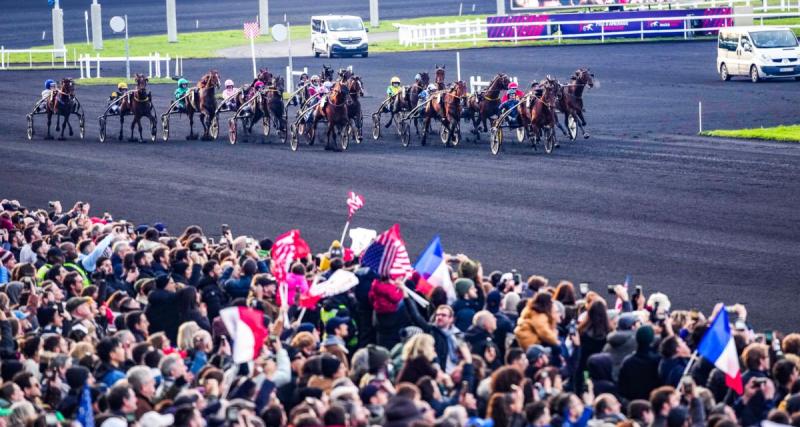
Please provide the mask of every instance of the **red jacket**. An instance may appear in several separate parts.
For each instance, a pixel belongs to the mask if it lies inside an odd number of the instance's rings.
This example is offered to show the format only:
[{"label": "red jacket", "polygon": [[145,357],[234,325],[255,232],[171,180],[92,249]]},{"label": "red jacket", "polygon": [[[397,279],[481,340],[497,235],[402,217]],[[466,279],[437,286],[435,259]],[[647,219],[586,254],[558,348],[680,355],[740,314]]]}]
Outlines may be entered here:
[{"label": "red jacket", "polygon": [[[516,93],[517,100],[519,100],[524,94],[523,92],[517,89],[517,90],[513,91]],[[501,100],[501,103],[504,103],[509,100],[508,99],[509,97],[507,92],[506,94],[504,94]]]},{"label": "red jacket", "polygon": [[403,298],[403,290],[392,284],[374,280],[368,296],[374,310],[378,314],[389,314],[394,313],[398,310],[399,303]]}]

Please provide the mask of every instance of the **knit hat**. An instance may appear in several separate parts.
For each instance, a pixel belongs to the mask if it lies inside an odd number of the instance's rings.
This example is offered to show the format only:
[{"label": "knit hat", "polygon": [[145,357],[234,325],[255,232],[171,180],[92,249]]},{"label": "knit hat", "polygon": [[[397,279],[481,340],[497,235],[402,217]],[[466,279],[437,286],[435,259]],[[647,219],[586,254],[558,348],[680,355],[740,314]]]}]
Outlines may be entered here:
[{"label": "knit hat", "polygon": [[459,278],[454,284],[455,289],[456,293],[459,298],[463,298],[474,285],[473,280],[466,278]]},{"label": "knit hat", "polygon": [[617,330],[631,330],[635,324],[638,319],[635,314],[631,313],[624,313],[619,316],[617,323]]},{"label": "knit hat", "polygon": [[155,285],[157,289],[165,289],[169,282],[169,276],[165,274],[160,274],[155,277]]},{"label": "knit hat", "polygon": [[327,378],[332,378],[340,368],[341,362],[337,357],[330,357],[326,356],[321,359],[321,368],[323,376]]},{"label": "knit hat", "polygon": [[671,409],[670,410],[667,417],[667,427],[679,427],[684,426],[689,417],[689,414],[687,409],[683,406],[679,406]]},{"label": "knit hat", "polygon": [[372,371],[376,370],[384,366],[391,356],[389,352],[386,348],[377,346],[368,346],[368,362],[369,370]]},{"label": "knit hat", "polygon": [[368,384],[360,393],[360,397],[362,401],[365,405],[369,404],[369,400],[376,395],[382,389],[376,385],[372,384]]},{"label": "knit hat", "polygon": [[649,325],[645,325],[636,330],[636,339],[638,347],[642,348],[645,347],[649,347],[653,342],[655,338],[655,334],[653,328]]},{"label": "knit hat", "polygon": [[401,396],[395,396],[390,399],[385,408],[385,416],[386,420],[385,427],[403,426],[407,426],[413,421],[422,419],[422,413],[412,400]]},{"label": "knit hat", "polygon": [[315,328],[314,324],[309,322],[304,322],[297,326],[297,333],[304,332],[312,332]]},{"label": "knit hat", "polygon": [[22,372],[24,368],[23,364],[19,361],[15,359],[10,359],[4,360],[0,364],[0,376],[4,382],[11,381],[15,374]]},{"label": "knit hat", "polygon": [[88,303],[92,300],[87,297],[72,297],[67,301],[66,306],[66,310],[70,313],[77,309],[82,304]]},{"label": "knit hat", "polygon": [[405,341],[411,338],[416,335],[424,333],[424,331],[420,328],[416,326],[407,326],[400,331],[400,337]]},{"label": "knit hat", "polygon": [[13,253],[9,251],[0,249],[0,264],[2,264],[6,263],[9,259],[13,258]]},{"label": "knit hat", "polygon": [[501,294],[498,290],[494,289],[487,294],[486,299],[486,309],[494,314],[498,312],[500,307],[500,303],[502,298]]},{"label": "knit hat", "polygon": [[81,388],[85,384],[88,379],[90,373],[89,369],[83,366],[78,365],[67,369],[65,376],[66,377],[66,381],[70,388],[73,389]]}]

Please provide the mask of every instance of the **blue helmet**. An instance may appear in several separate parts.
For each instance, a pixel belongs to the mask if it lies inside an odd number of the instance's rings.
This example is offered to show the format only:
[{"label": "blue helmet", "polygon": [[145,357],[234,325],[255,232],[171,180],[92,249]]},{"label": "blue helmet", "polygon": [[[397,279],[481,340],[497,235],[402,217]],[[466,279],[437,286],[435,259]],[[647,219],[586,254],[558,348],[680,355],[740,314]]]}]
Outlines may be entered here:
[{"label": "blue helmet", "polygon": [[50,89],[50,85],[51,86],[55,84],[55,81],[51,79],[47,79],[45,82],[44,87],[45,85],[45,89]]}]

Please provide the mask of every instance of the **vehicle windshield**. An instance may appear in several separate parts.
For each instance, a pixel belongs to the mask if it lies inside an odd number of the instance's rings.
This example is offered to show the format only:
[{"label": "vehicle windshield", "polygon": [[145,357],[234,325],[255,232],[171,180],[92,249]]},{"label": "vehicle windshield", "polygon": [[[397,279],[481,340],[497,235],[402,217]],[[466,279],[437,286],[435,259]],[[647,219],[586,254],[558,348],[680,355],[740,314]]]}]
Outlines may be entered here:
[{"label": "vehicle windshield", "polygon": [[328,21],[328,29],[331,31],[358,31],[363,30],[362,20],[355,18],[344,18],[342,19],[335,19]]},{"label": "vehicle windshield", "polygon": [[749,33],[755,46],[759,48],[781,48],[794,47],[798,46],[798,42],[793,32],[786,30],[776,30],[772,31],[756,31]]}]

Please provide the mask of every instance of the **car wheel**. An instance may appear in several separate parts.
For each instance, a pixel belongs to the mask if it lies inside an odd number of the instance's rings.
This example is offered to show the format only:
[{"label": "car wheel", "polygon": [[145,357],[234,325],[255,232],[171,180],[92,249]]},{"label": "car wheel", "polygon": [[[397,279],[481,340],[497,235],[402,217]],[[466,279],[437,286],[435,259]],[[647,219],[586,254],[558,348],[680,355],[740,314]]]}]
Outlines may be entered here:
[{"label": "car wheel", "polygon": [[755,83],[759,82],[761,80],[758,74],[758,71],[756,66],[755,65],[751,65],[750,72],[750,77],[752,82]]},{"label": "car wheel", "polygon": [[332,47],[328,45],[326,53],[327,54],[327,58],[332,59],[330,58],[334,58],[334,55],[332,51]]},{"label": "car wheel", "polygon": [[364,52],[362,56],[363,58],[367,58],[368,56],[368,52]]},{"label": "car wheel", "polygon": [[727,64],[723,63],[722,63],[719,71],[721,80],[724,81],[729,81],[731,77],[728,72]]},{"label": "car wheel", "polygon": [[317,51],[315,45],[312,43],[311,49],[314,54],[315,57],[318,58],[320,57],[320,52]]}]

